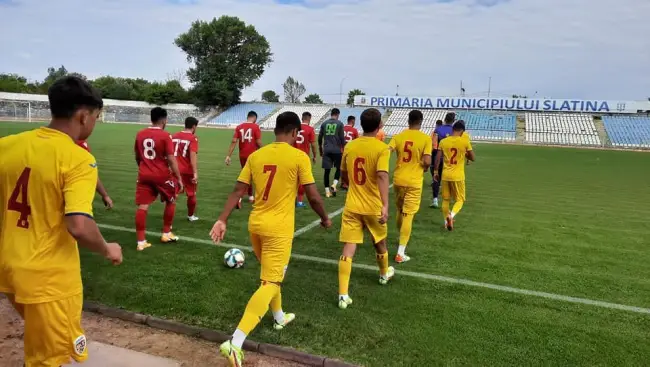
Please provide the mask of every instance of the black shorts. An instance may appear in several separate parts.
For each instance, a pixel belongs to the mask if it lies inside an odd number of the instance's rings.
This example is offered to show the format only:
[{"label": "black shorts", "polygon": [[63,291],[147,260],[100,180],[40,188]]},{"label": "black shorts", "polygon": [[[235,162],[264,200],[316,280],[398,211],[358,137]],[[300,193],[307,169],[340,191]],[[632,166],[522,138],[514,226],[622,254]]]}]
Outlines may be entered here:
[{"label": "black shorts", "polygon": [[341,162],[342,158],[342,154],[340,153],[325,153],[322,159],[322,168],[325,169],[331,169],[333,168],[340,169]]}]

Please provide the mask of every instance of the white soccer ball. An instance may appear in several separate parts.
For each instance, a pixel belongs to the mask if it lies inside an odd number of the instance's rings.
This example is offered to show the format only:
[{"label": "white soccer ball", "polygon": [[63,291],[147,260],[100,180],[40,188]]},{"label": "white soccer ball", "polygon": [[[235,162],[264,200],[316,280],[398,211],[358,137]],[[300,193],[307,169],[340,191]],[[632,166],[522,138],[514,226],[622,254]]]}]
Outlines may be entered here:
[{"label": "white soccer ball", "polygon": [[243,252],[238,249],[234,248],[227,251],[224,255],[224,264],[229,268],[235,269],[243,266],[245,261],[245,257]]}]

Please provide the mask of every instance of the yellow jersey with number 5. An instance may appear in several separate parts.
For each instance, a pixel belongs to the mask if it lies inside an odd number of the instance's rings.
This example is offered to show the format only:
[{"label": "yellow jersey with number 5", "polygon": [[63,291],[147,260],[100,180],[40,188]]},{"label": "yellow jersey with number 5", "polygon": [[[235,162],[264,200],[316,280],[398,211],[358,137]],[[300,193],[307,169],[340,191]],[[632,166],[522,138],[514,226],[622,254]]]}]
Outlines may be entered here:
[{"label": "yellow jersey with number 5", "polygon": [[465,173],[466,153],[473,150],[468,137],[458,136],[450,136],[440,141],[439,150],[443,151],[444,163],[442,177],[442,181],[465,181]]},{"label": "yellow jersey with number 5", "polygon": [[84,215],[92,218],[92,206],[97,180],[97,166],[93,156],[78,145],[67,134],[43,126],[41,128],[0,139],[0,202],[2,206],[0,213],[0,293],[15,294],[16,302],[26,304],[52,302],[82,293],[79,253],[76,241],[68,232],[64,218],[68,215]]},{"label": "yellow jersey with number 5", "polygon": [[393,181],[394,185],[398,186],[407,187],[422,188],[423,178],[425,170],[421,163],[424,155],[431,155],[432,149],[432,139],[426,134],[418,130],[407,129],[393,137],[388,145],[397,152],[397,158]]},{"label": "yellow jersey with number 5", "polygon": [[295,224],[295,202],[299,185],[306,185],[315,183],[309,158],[306,153],[286,143],[275,142],[264,146],[253,153],[249,156],[239,176],[237,181],[255,186],[255,202],[249,218],[249,231],[256,234],[274,237],[293,237]]},{"label": "yellow jersey with number 5", "polygon": [[363,136],[346,144],[343,155],[341,165],[341,171],[347,172],[349,182],[349,186],[345,204],[345,210],[353,213],[365,215],[381,215],[382,203],[377,182],[377,172],[383,171],[388,173],[389,167],[390,151],[388,145],[374,137],[369,137]]}]

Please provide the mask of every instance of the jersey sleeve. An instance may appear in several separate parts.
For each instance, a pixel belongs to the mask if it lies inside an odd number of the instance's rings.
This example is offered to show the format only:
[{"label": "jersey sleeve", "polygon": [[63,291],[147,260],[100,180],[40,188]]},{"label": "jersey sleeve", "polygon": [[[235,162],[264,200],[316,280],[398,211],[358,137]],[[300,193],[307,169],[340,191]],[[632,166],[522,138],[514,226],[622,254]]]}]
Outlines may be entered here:
[{"label": "jersey sleeve", "polygon": [[391,149],[395,150],[397,146],[397,143],[395,137],[394,137],[390,140],[389,144],[388,144]]},{"label": "jersey sleeve", "polygon": [[255,124],[254,133],[254,140],[261,139],[261,130],[259,126],[260,125]]},{"label": "jersey sleeve", "polygon": [[377,162],[377,166],[376,171],[378,172],[382,171],[387,172],[389,172],[389,170],[390,150],[386,148],[382,150],[379,156],[379,158]]},{"label": "jersey sleeve", "polygon": [[473,150],[470,140],[469,142],[469,138],[466,142],[466,147],[467,151],[471,151]]},{"label": "jersey sleeve", "polygon": [[233,141],[239,139],[240,139],[239,134],[239,126],[236,127],[238,128],[235,128],[233,136]]},{"label": "jersey sleeve", "polygon": [[89,154],[78,162],[74,163],[71,169],[64,173],[63,181],[64,181],[63,191],[65,204],[65,215],[70,215],[79,214],[93,217],[92,204],[96,188],[98,175],[97,170],[97,166],[93,157]]},{"label": "jersey sleeve", "polygon": [[198,139],[199,138],[195,137],[191,140],[190,145],[190,151],[196,153],[198,153],[199,146]]},{"label": "jersey sleeve", "polygon": [[237,181],[250,185],[252,181],[252,172],[251,163],[253,159],[250,159],[253,157],[249,157],[246,162],[239,175]]},{"label": "jersey sleeve", "polygon": [[167,134],[167,135],[164,139],[164,144],[165,154],[166,156],[173,155],[174,153],[174,148],[172,139],[171,135]]},{"label": "jersey sleeve", "polygon": [[310,131],[309,138],[308,142],[311,143],[315,142],[315,130],[312,128]]},{"label": "jersey sleeve", "polygon": [[425,142],[425,146],[424,155],[430,155],[433,149],[433,142],[431,138],[428,137],[430,136],[425,136],[424,138]]},{"label": "jersey sleeve", "polygon": [[300,158],[298,160],[298,168],[299,184],[304,186],[305,185],[314,184],[315,182],[312,172],[311,162],[306,154],[300,154]]}]

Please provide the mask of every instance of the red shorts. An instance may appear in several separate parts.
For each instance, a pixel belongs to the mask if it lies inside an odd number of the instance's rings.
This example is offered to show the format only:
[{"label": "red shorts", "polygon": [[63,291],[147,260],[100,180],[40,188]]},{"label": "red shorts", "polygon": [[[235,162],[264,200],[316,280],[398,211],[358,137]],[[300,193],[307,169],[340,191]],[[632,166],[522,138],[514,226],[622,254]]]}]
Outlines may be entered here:
[{"label": "red shorts", "polygon": [[197,188],[197,184],[196,184],[192,182],[194,175],[192,174],[181,174],[181,176],[185,192],[188,197],[195,196],[196,194]]},{"label": "red shorts", "polygon": [[240,156],[239,159],[240,159],[240,163],[242,168],[244,167],[247,161],[248,157],[249,156]]},{"label": "red shorts", "polygon": [[136,205],[148,205],[154,202],[159,195],[162,202],[174,202],[178,194],[179,186],[176,179],[170,176],[167,180],[138,180],[136,188]]}]

